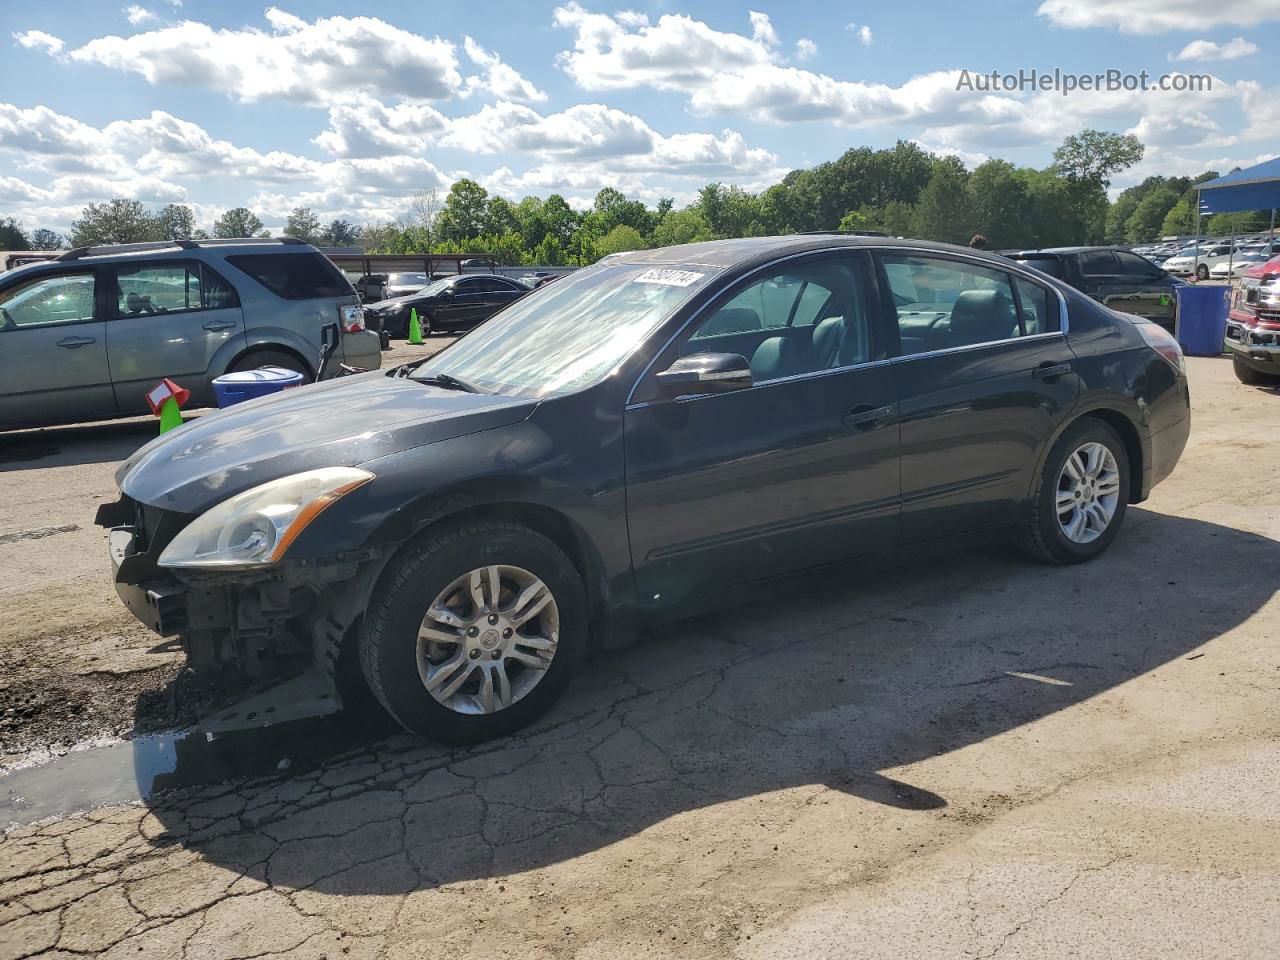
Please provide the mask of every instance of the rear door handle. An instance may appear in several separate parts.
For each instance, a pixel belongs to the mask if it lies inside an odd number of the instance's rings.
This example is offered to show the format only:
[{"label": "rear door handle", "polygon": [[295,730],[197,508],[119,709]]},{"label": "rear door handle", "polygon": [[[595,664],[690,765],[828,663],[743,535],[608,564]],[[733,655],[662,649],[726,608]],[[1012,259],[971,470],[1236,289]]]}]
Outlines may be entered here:
[{"label": "rear door handle", "polygon": [[214,332],[220,332],[232,329],[237,325],[234,321],[221,320],[219,321],[210,321],[202,325],[204,330]]},{"label": "rear door handle", "polygon": [[1064,375],[1071,371],[1071,364],[1068,362],[1059,363],[1055,364],[1046,362],[1033,370],[1032,375],[1039,379],[1046,380],[1055,379]]},{"label": "rear door handle", "polygon": [[873,408],[868,405],[862,405],[854,408],[842,418],[842,425],[851,427],[866,428],[878,421],[886,418],[892,414],[894,409],[892,405]]},{"label": "rear door handle", "polygon": [[78,336],[70,336],[57,341],[57,345],[64,348],[73,349],[83,346],[92,344],[96,342],[96,338],[92,337]]}]

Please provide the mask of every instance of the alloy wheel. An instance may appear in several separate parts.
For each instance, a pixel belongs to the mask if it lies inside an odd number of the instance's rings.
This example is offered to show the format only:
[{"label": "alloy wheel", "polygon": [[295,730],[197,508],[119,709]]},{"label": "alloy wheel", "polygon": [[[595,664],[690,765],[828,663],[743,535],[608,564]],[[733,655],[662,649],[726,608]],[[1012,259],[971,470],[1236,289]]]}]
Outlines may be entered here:
[{"label": "alloy wheel", "polygon": [[1120,476],[1116,457],[1104,443],[1092,441],[1080,446],[1067,457],[1058,480],[1055,505],[1059,524],[1067,539],[1079,544],[1091,543],[1104,533],[1114,517],[1119,504]]},{"label": "alloy wheel", "polygon": [[496,713],[528,695],[545,675],[555,655],[559,641],[560,612],[550,588],[537,576],[517,566],[491,565],[470,571],[443,588],[428,608],[419,628],[417,647],[417,668],[424,687],[435,700],[454,712],[471,715]]}]

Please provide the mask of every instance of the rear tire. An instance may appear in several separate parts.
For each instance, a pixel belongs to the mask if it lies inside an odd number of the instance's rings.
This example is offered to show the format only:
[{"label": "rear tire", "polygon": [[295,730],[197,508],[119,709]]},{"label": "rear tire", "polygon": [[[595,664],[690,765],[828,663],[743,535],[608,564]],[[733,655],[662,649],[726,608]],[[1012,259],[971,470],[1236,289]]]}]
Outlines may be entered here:
[{"label": "rear tire", "polygon": [[[1040,562],[1061,565],[1085,562],[1093,559],[1105,551],[1117,535],[1126,512],[1130,488],[1130,467],[1125,446],[1113,429],[1099,420],[1087,417],[1070,426],[1053,447],[1044,465],[1020,533],[1019,544],[1023,551]],[[1070,499],[1073,482],[1066,462],[1083,450],[1096,450],[1100,444],[1114,460],[1114,471],[1106,471],[1106,479],[1089,482],[1086,486],[1110,491],[1116,482],[1109,475],[1114,472],[1118,483],[1109,517],[1101,530],[1080,531],[1084,535],[1093,534],[1087,543],[1068,535],[1063,519],[1079,508]],[[1097,497],[1100,514],[1105,513],[1108,497]],[[1091,499],[1087,493],[1077,504],[1088,507]],[[1065,514],[1060,512],[1060,504],[1066,499]]]},{"label": "rear tire", "polygon": [[1274,385],[1280,382],[1280,376],[1267,374],[1257,370],[1245,363],[1237,356],[1233,356],[1233,371],[1240,382],[1247,385]]},{"label": "rear tire", "polygon": [[245,355],[232,364],[228,372],[241,372],[253,370],[268,366],[280,367],[303,375],[305,384],[313,381],[313,375],[304,362],[295,355],[284,351],[272,350],[259,350]]},{"label": "rear tire", "polygon": [[[575,566],[551,540],[520,525],[496,520],[454,524],[406,546],[380,578],[364,618],[358,642],[361,667],[370,689],[389,714],[407,730],[425,738],[452,744],[473,744],[519,730],[544,713],[559,697],[585,647],[588,625],[585,589]],[[486,629],[474,640],[467,628],[474,616],[481,627],[497,621],[485,619],[465,605],[448,610],[463,626],[442,628],[440,617],[430,618],[429,627],[434,634],[456,632],[458,638],[433,655],[420,636],[428,610],[470,571],[496,569],[516,570],[542,583],[552,597],[546,609],[555,611],[555,626],[541,629],[556,642],[545,669],[527,668],[519,658],[529,659],[527,652],[512,652],[510,659],[491,644],[501,644],[495,631]],[[444,671],[455,654],[467,678],[447,705],[427,688],[427,671]],[[480,684],[494,667],[502,669],[508,697],[516,693],[514,701],[487,712],[475,712],[483,695]],[[492,605],[510,610],[518,606],[504,580],[504,602]],[[436,693],[446,693],[460,673],[454,672],[436,684]],[[473,645],[479,657],[464,657]],[[527,622],[536,625],[543,614]]]}]

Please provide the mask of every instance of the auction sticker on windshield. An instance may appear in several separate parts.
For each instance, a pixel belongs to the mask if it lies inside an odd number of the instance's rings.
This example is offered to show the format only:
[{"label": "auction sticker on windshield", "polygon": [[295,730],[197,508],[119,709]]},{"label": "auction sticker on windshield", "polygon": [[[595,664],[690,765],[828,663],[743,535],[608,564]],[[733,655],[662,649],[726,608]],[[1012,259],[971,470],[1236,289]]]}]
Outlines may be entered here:
[{"label": "auction sticker on windshield", "polygon": [[704,274],[693,271],[655,268],[647,271],[634,278],[634,283],[648,283],[684,287],[694,284],[703,278]]}]

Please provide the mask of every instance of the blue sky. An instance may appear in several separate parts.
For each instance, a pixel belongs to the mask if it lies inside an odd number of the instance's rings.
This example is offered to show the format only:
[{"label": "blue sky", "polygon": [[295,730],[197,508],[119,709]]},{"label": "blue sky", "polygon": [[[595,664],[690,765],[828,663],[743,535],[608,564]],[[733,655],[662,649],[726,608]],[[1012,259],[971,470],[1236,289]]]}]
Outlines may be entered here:
[{"label": "blue sky", "polygon": [[[520,3],[493,0],[473,5],[409,2],[342,4],[155,0],[4,5],[0,29],[0,212],[27,225],[65,228],[85,203],[117,196],[191,204],[203,225],[228,206],[247,205],[276,227],[294,204],[365,223],[403,215],[412,192],[470,176],[505,196],[559,192],[582,206],[604,185],[653,202],[662,195],[684,202],[712,179],[759,190],[791,169],[833,158],[852,145],[886,146],[903,137],[974,164],[989,156],[1043,166],[1062,137],[1088,126],[1136,132],[1149,146],[1144,163],[1116,181],[1117,188],[1152,173],[1183,174],[1247,164],[1280,152],[1280,89],[1272,64],[1280,39],[1280,0],[1018,0],[807,3],[748,2]],[[956,89],[958,74],[1033,69],[1088,74],[1105,71],[1211,74],[1211,91],[980,92]]]}]

